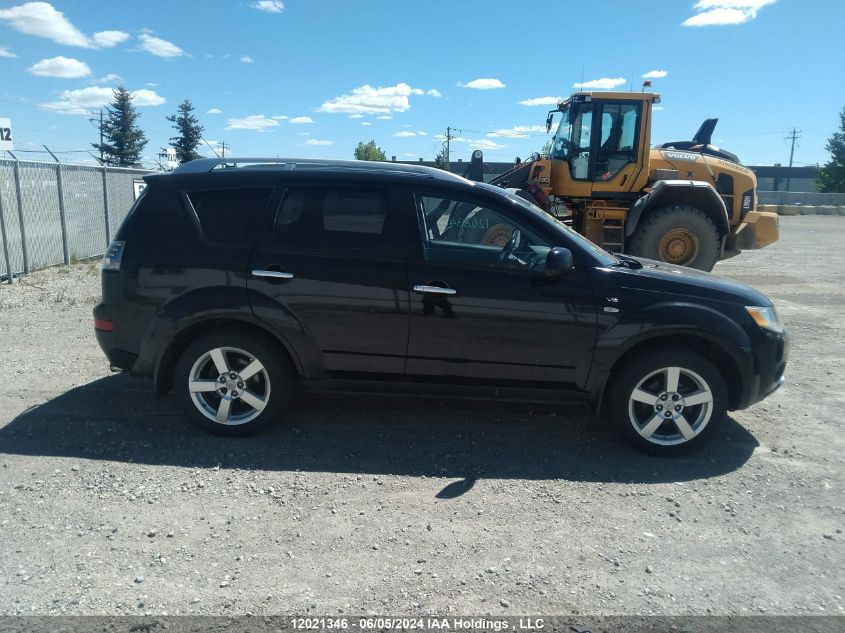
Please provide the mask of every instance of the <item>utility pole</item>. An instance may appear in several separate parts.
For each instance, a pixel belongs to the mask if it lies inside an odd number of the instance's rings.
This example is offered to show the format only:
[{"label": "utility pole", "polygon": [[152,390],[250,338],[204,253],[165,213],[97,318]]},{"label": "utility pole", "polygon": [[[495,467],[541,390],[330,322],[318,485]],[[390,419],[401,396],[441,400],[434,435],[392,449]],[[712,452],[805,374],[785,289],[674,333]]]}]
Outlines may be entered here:
[{"label": "utility pole", "polygon": [[100,108],[99,113],[99,118],[89,118],[88,120],[93,124],[97,124],[99,131],[99,142],[100,164],[104,164],[103,139],[103,110],[104,109]]},{"label": "utility pole", "polygon": [[[787,138],[791,140],[791,144],[789,164],[790,170],[793,166],[793,162],[795,145],[798,138],[800,138],[800,133],[794,126],[790,134]],[[786,191],[790,191],[790,178],[788,175],[786,183]]]},{"label": "utility pole", "polygon": [[221,158],[225,158],[226,146],[225,140],[220,142],[221,152]]},{"label": "utility pole", "polygon": [[454,138],[451,134],[452,127],[447,127],[447,133],[445,139],[446,156],[445,156],[447,164],[447,170],[450,170],[451,163],[450,154],[450,141]]}]

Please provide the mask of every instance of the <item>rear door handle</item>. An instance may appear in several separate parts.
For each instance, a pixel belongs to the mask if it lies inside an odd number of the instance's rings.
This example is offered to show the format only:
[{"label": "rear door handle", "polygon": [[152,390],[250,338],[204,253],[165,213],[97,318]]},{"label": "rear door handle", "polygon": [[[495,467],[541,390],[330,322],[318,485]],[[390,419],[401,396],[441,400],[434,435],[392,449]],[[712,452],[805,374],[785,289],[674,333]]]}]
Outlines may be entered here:
[{"label": "rear door handle", "polygon": [[436,286],[420,285],[415,285],[412,289],[416,292],[426,294],[455,295],[457,294],[457,291],[453,289]]},{"label": "rear door handle", "polygon": [[251,274],[256,277],[272,278],[279,279],[291,279],[295,276],[291,273],[273,270],[253,269]]}]

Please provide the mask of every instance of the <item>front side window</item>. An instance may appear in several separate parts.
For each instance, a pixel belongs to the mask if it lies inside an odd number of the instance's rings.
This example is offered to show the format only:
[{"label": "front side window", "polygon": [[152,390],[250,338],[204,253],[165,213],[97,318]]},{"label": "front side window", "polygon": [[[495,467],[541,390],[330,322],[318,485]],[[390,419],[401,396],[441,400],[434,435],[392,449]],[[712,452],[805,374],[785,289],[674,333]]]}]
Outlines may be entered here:
[{"label": "front side window", "polygon": [[208,241],[222,244],[235,245],[247,243],[252,239],[254,227],[258,224],[258,220],[272,193],[272,188],[240,188],[238,189],[201,191],[188,192],[188,198],[199,221],[203,236]]},{"label": "front side window", "polygon": [[387,237],[385,231],[389,208],[387,192],[381,190],[334,188],[323,189],[303,188],[289,190],[285,192],[275,223],[275,241],[277,245],[305,249],[369,249],[387,246]]},{"label": "front side window", "polygon": [[570,105],[562,111],[558,129],[553,138],[551,157],[569,161],[571,175],[573,179],[583,180],[589,178],[589,171],[593,115],[593,104],[578,104]]},{"label": "front side window", "polygon": [[551,246],[547,240],[523,222],[515,211],[467,199],[424,195],[417,197],[424,235],[423,244],[425,259],[431,262],[464,264],[472,266],[503,268],[528,271],[543,266]]}]

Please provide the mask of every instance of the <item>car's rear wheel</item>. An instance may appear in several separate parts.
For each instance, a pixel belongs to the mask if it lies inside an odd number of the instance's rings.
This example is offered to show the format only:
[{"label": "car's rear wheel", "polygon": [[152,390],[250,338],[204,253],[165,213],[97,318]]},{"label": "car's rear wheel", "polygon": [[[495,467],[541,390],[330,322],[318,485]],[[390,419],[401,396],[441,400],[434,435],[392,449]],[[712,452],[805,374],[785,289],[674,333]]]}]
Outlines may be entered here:
[{"label": "car's rear wheel", "polygon": [[260,334],[232,329],[208,334],[192,342],[183,352],[177,364],[174,383],[176,396],[190,420],[210,433],[230,436],[251,434],[278,420],[289,402],[293,387],[293,372],[286,358],[282,357],[278,347],[272,339]]},{"label": "car's rear wheel", "polygon": [[609,408],[614,423],[625,438],[636,447],[652,454],[671,455],[689,451],[709,440],[717,431],[727,412],[727,390],[719,371],[707,360],[694,352],[680,351],[653,352],[627,362],[614,376],[609,395]]}]

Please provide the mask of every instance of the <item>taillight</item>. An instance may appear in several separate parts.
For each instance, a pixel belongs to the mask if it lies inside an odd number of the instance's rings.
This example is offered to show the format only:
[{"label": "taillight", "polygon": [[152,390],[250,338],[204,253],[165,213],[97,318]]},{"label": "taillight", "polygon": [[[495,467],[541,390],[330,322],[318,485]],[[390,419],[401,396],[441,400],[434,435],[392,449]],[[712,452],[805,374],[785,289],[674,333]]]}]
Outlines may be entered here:
[{"label": "taillight", "polygon": [[114,323],[110,321],[104,319],[96,318],[95,316],[94,322],[94,326],[96,330],[108,332],[112,331],[114,328]]},{"label": "taillight", "polygon": [[102,262],[102,271],[120,271],[122,256],[124,251],[125,243],[124,241],[112,241],[105,253]]}]

